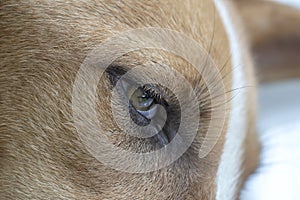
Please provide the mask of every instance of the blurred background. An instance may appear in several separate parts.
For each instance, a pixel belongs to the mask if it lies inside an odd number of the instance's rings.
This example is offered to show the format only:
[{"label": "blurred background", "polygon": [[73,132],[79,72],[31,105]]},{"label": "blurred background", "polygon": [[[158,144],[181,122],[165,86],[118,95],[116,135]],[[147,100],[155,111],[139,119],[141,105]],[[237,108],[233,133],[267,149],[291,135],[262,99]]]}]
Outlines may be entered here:
[{"label": "blurred background", "polygon": [[245,185],[242,194],[242,199],[251,200],[283,200],[300,200],[300,0],[248,1],[239,0],[238,5],[242,14],[251,45],[252,53],[255,59],[256,70],[259,86],[259,107],[257,128],[262,146],[261,152],[260,165],[256,172],[251,176]]}]

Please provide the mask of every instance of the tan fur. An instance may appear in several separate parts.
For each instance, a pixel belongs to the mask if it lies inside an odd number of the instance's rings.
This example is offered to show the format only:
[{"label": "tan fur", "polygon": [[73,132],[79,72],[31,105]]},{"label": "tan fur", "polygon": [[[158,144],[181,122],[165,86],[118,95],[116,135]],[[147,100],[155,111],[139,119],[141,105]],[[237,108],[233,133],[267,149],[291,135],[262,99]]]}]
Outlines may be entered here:
[{"label": "tan fur", "polygon": [[[152,26],[172,29],[181,32],[199,42],[209,53],[219,68],[225,84],[226,96],[229,104],[231,97],[231,84],[232,74],[228,40],[222,23],[212,1],[208,0],[173,1],[127,1],[8,1],[0,3],[0,107],[1,113],[0,120],[1,198],[6,199],[198,199],[214,199],[216,195],[216,173],[226,135],[226,127],[213,151],[204,160],[199,158],[191,149],[178,160],[166,168],[158,171],[144,174],[133,174],[117,171],[104,166],[87,152],[78,137],[73,121],[71,106],[72,96],[72,86],[79,67],[90,50],[107,38],[126,30]],[[120,58],[114,62],[131,67],[135,65],[169,65],[181,73],[198,89],[206,87],[195,74],[192,68],[182,59],[170,54],[153,50],[143,50],[139,52],[133,52]],[[126,141],[123,145],[137,151],[141,151],[148,145],[142,140],[136,144],[121,132],[111,120],[109,101],[110,87],[107,80],[101,79],[98,88],[98,95],[109,97],[99,102],[97,111],[108,132],[120,133],[110,138],[115,143]],[[198,141],[208,125],[205,119],[198,134]],[[203,102],[203,110],[209,111],[209,104]],[[210,177],[202,177],[202,171],[210,172]],[[255,167],[247,165],[246,175]],[[251,125],[254,119],[254,113],[250,113]],[[230,113],[230,107],[225,119]],[[253,127],[248,131],[253,133]],[[246,67],[249,61],[245,60]],[[255,90],[248,94],[253,95]],[[159,68],[154,74],[159,72]],[[242,184],[241,179],[238,184]]]}]

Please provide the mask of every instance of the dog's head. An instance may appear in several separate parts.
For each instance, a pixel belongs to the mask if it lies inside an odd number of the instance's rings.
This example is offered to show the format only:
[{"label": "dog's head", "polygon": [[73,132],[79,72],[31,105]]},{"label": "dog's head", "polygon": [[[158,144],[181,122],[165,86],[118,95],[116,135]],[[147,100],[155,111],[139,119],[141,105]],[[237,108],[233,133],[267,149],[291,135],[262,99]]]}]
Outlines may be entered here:
[{"label": "dog's head", "polygon": [[1,154],[3,190],[4,197],[35,198],[117,199],[208,199],[215,197],[233,198],[237,193],[243,156],[243,146],[249,115],[248,108],[250,93],[242,89],[251,85],[249,65],[245,43],[236,29],[239,25],[233,19],[235,11],[231,4],[222,1],[198,0],[185,2],[163,1],[148,2],[147,1],[125,1],[27,2],[11,2],[1,3],[1,72],[0,77],[1,89]]}]

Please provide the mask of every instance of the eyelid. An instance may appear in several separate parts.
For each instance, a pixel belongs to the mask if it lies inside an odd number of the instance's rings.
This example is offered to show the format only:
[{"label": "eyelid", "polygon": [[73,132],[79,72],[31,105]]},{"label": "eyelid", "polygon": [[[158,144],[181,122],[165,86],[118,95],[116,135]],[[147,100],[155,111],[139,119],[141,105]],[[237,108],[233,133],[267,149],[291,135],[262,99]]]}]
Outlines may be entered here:
[{"label": "eyelid", "polygon": [[[140,87],[142,87],[137,83],[129,79],[121,78],[118,83],[121,88],[120,88],[127,97],[130,98],[134,91]],[[147,86],[142,86],[143,89],[153,96],[156,100],[160,100],[161,98],[161,94],[154,89],[153,88],[150,84],[145,85]]]},{"label": "eyelid", "polygon": [[[116,86],[118,85],[117,91],[121,94],[130,99],[130,97],[133,93],[138,87],[142,86],[135,81],[127,77],[122,76],[127,73],[131,68],[125,67],[127,66],[114,65],[110,65],[106,70],[106,72],[110,81],[112,86]],[[143,85],[143,89],[153,96],[157,104],[158,103],[162,103],[167,106],[167,102],[165,102],[161,91],[155,86],[150,84]]]}]

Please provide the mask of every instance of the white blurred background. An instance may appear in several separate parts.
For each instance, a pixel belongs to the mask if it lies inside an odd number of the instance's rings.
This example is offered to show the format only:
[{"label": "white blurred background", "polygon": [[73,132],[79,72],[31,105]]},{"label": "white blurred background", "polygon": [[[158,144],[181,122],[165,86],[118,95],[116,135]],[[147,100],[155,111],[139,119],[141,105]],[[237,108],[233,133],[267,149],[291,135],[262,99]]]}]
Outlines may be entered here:
[{"label": "white blurred background", "polygon": [[251,200],[300,200],[300,79],[281,82],[261,85],[259,91],[259,105],[258,128],[260,139],[262,143],[261,162],[259,167],[255,174],[249,179],[246,185],[242,199]]}]

